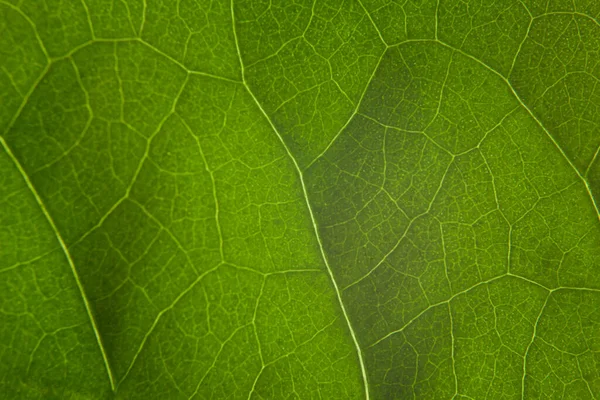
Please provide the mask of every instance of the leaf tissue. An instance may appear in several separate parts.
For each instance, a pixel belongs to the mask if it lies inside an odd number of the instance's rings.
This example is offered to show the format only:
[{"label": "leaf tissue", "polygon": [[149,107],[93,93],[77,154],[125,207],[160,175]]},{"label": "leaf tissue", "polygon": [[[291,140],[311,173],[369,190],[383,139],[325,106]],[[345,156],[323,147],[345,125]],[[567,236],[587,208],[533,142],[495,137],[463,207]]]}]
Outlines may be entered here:
[{"label": "leaf tissue", "polygon": [[600,399],[600,2],[592,0],[75,0],[0,0],[0,399]]}]

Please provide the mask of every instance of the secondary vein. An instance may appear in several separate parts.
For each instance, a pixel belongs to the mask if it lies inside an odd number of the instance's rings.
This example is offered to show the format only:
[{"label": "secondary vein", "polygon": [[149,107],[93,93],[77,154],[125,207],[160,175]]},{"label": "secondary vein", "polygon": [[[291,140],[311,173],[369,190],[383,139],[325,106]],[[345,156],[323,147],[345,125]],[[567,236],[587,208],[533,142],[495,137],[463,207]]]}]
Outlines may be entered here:
[{"label": "secondary vein", "polygon": [[309,213],[315,236],[317,240],[321,255],[333,286],[341,309],[345,319],[355,347],[359,361],[365,393],[365,399],[369,400],[369,389],[365,365],[363,359],[362,352],[342,299],[340,291],[326,256],[324,249],[318,230],[316,221],[308,196],[303,174],[295,158],[278,130],[248,85],[245,76],[244,65],[242,60],[236,28],[234,8],[233,0],[230,2],[234,40],[239,60],[243,84],[256,105],[278,138],[294,166],[299,177],[305,202]]},{"label": "secondary vein", "polygon": [[116,390],[114,375],[112,370],[94,317],[92,311],[90,303],[88,299],[71,255],[64,240],[61,235],[54,221],[26,172],[2,136],[0,136],[0,142],[5,151],[18,170],[26,184],[32,194],[53,231],[68,263],[73,275],[82,299],[98,345],[99,349],[101,353],[111,387],[114,392]]}]

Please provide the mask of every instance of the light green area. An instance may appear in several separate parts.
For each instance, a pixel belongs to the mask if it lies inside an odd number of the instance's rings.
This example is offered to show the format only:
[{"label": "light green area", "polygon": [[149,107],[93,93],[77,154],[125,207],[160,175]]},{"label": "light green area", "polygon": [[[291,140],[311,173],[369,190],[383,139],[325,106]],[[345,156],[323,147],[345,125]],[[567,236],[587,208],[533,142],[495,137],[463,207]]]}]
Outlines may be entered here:
[{"label": "light green area", "polygon": [[284,1],[0,0],[0,399],[600,399],[600,55],[600,3],[593,1],[394,0]]}]

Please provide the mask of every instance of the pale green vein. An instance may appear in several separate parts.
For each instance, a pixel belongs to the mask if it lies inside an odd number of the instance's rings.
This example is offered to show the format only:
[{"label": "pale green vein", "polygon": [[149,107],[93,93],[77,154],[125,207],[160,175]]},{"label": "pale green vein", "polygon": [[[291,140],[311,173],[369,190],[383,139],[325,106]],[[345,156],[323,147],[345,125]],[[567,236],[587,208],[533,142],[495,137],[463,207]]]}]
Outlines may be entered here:
[{"label": "pale green vein", "polygon": [[364,6],[361,0],[358,0],[358,2],[361,7],[365,13],[367,17],[376,31],[381,41],[386,47],[386,50],[389,46],[384,39],[382,34],[372,18],[370,14]]},{"label": "pale green vein", "polygon": [[589,174],[590,170],[598,157],[598,155],[600,152],[600,146],[599,144],[591,160],[588,165],[584,174],[584,177],[586,177],[586,179]]},{"label": "pale green vein", "polygon": [[525,353],[523,357],[523,373],[521,387],[521,398],[524,400],[525,398],[525,382],[527,371],[527,358],[531,347],[535,339],[539,322],[545,308],[552,293],[551,291],[547,296],[541,308],[538,316],[534,324],[533,329],[532,336],[531,340],[526,349]]},{"label": "pale green vein", "polygon": [[162,229],[173,241],[177,247],[182,253],[194,271],[194,272],[199,273],[195,265],[192,261],[187,250],[180,241],[170,228],[166,226],[163,222],[152,214],[142,203],[135,199],[129,197],[129,201],[138,206],[143,213],[145,215]]},{"label": "pale green vein", "polygon": [[117,48],[118,43],[114,42],[113,48],[114,56],[114,63],[115,75],[118,86],[118,89],[120,97],[119,102],[120,100],[120,121],[125,121],[125,96],[123,88],[123,82],[121,78],[121,73],[119,67],[118,46]]},{"label": "pale green vein", "polygon": [[382,53],[370,76],[358,101],[353,112],[347,120],[346,122],[338,131],[323,150],[304,168],[307,170],[317,161],[322,158],[333,145],[345,130],[350,123],[359,112],[362,102],[368,90],[369,86],[373,79],[387,51],[387,49],[382,52]]},{"label": "pale green vein", "polygon": [[258,334],[256,322],[256,318],[261,298],[262,298],[267,277],[265,276],[262,283],[256,302],[252,319],[252,323],[253,331],[257,344],[258,352],[261,363],[261,368],[254,380],[253,384],[248,396],[248,400],[250,400],[256,388],[256,385],[266,367],[262,350],[260,339]]},{"label": "pale green vein", "polygon": [[27,260],[18,262],[13,264],[6,267],[0,268],[0,274],[11,271],[23,266],[32,264],[33,263],[39,260],[40,260],[55,251],[54,249],[45,252]]},{"label": "pale green vein", "polygon": [[451,296],[447,299],[434,304],[430,305],[422,310],[413,317],[399,328],[385,335],[368,346],[368,348],[373,347],[392,336],[402,332],[409,326],[419,319],[419,318],[432,309],[451,302],[455,298],[469,292],[480,286],[488,284],[503,278],[507,276],[506,274],[497,276],[485,281],[480,282],[470,287]]},{"label": "pale green vein", "polygon": [[85,11],[86,16],[90,31],[92,38],[94,38],[96,37],[91,18],[91,15],[88,7],[85,0],[81,0],[82,5]]},{"label": "pale green vein", "polygon": [[437,0],[436,4],[435,17],[435,30],[434,32],[435,36],[434,36],[437,41],[438,38],[438,33],[439,29],[438,24],[439,26],[439,12],[440,0]]},{"label": "pale green vein", "polygon": [[217,195],[216,182],[213,171],[209,169],[209,165],[202,147],[199,138],[194,134],[192,130],[183,117],[179,116],[179,118],[182,123],[194,139],[197,144],[199,153],[204,164],[205,168],[209,175],[211,180],[213,196],[213,200],[215,204],[215,222],[218,235],[219,239],[219,249],[222,262],[225,262],[224,249],[224,243],[220,221],[218,199]]},{"label": "pale green vein", "polygon": [[156,129],[146,141],[145,149],[131,180],[122,197],[121,197],[110,207],[106,213],[100,217],[97,223],[72,243],[71,246],[75,246],[81,242],[93,232],[102,226],[106,220],[126,199],[130,198],[131,192],[138,179],[144,164],[149,157],[151,144],[154,138],[159,134],[167,120],[173,115],[175,114],[175,109],[178,101],[189,80],[189,74],[187,74],[172,104],[171,109],[159,123]]},{"label": "pale green vein", "polygon": [[48,72],[51,65],[50,61],[45,67],[24,97],[19,107],[10,121],[6,129],[5,130],[4,135],[6,135],[13,127],[17,120],[20,116],[32,95]]},{"label": "pale green vein", "polygon": [[455,351],[456,343],[454,332],[454,324],[452,314],[450,301],[447,303],[450,325],[451,347],[451,352],[452,370],[454,381],[455,390],[452,398],[458,394],[458,379],[456,371]]},{"label": "pale green vein", "polygon": [[449,277],[448,270],[448,265],[447,258],[448,258],[445,240],[443,225],[442,221],[441,221],[436,217],[434,217],[435,219],[438,223],[440,227],[440,235],[442,247],[443,255],[443,260],[445,276],[448,283],[448,286],[450,290],[450,293],[452,293],[452,284]]},{"label": "pale green vein", "polygon": [[534,18],[528,8],[521,1],[521,4],[525,10],[526,10],[529,15],[530,20],[528,25],[527,30],[522,40],[519,45],[515,54],[512,61],[511,66],[508,73],[507,74],[507,78],[511,79],[510,78],[510,77],[514,68],[516,61],[521,51],[523,46],[529,35],[530,31],[531,28],[533,24]]},{"label": "pale green vein", "polygon": [[226,345],[233,340],[233,339],[238,333],[244,329],[248,328],[252,324],[246,324],[238,327],[222,342],[219,349],[214,357],[212,362],[203,375],[196,387],[194,391],[187,399],[190,400],[194,398],[198,393],[202,385],[205,380],[214,369],[218,360]]},{"label": "pale green vein", "polygon": [[3,0],[0,0],[0,4],[4,5],[9,8],[20,14],[32,27],[37,40],[47,60],[51,59],[39,34],[37,27],[33,21],[24,13],[17,7]]},{"label": "pale green vein", "polygon": [[578,16],[589,20],[594,23],[600,27],[600,22],[595,18],[587,14],[575,11],[558,11],[554,12],[547,12],[534,17],[534,19],[539,19],[548,16],[557,15],[561,15]]},{"label": "pale green vein", "polygon": [[242,81],[218,75],[203,71],[190,69],[181,62],[170,56],[146,41],[139,38],[114,38],[110,39],[100,38],[96,38],[85,42],[78,45],[66,53],[62,55],[50,58],[49,56],[50,62],[48,66],[53,63],[71,57],[76,53],[96,43],[140,43],[159,55],[167,59],[185,71],[189,74],[203,76],[218,80],[240,84]]},{"label": "pale green vein", "polygon": [[152,324],[144,336],[137,349],[125,373],[117,384],[117,388],[124,382],[133,368],[147,341],[156,328],[163,315],[174,308],[182,298],[201,282],[205,277],[216,270],[224,264],[220,264],[202,273],[184,290],[172,301],[170,305],[162,309],[156,316]]},{"label": "pale green vein", "polygon": [[230,3],[235,46],[238,54],[242,76],[243,83],[247,91],[281,143],[293,164],[299,177],[305,202],[307,207],[323,261],[325,265],[330,279],[335,290],[338,301],[356,350],[362,376],[365,394],[365,399],[369,400],[369,389],[367,375],[362,353],[356,334],[353,328],[341,296],[341,292],[336,281],[331,268],[327,259],[314,214],[309,199],[302,171],[283,138],[266,112],[246,82],[244,66],[240,50],[235,17],[233,0]]},{"label": "pale green vein", "polygon": [[34,186],[20,163],[2,136],[0,141],[4,149],[15,165],[32,194],[53,231],[68,263],[71,270],[85,307],[94,334],[104,362],[111,388],[114,392],[116,390],[115,381],[101,337],[94,317],[92,312],[91,305],[88,299],[76,268],[70,253],[55,223]]},{"label": "pale green vein", "polygon": [[[81,133],[70,147],[66,149],[63,149],[62,153],[55,158],[49,161],[43,165],[30,172],[33,175],[56,164],[67,157],[77,148],[85,137],[91,125],[94,118],[93,111],[90,105],[90,96],[82,81],[80,72],[74,60],[71,57],[70,62],[76,75],[76,80],[82,91],[86,100],[85,105],[88,115],[85,125],[81,131]],[[92,204],[94,203],[90,200]]]},{"label": "pale green vein", "polygon": [[[525,110],[534,120],[547,136],[559,152],[576,174],[583,184],[595,210],[598,219],[600,220],[600,209],[592,193],[588,182],[569,158],[553,136],[531,110],[524,102],[514,88],[510,81],[499,72],[482,61],[471,55],[459,49],[454,49],[469,58],[477,62],[502,79],[509,88],[516,99]],[[441,44],[453,49],[453,47],[440,41]]]},{"label": "pale green vein", "polygon": [[147,7],[147,0],[143,0],[142,9],[142,19],[140,23],[139,31],[138,35],[141,40],[143,33],[143,31],[146,21]]},{"label": "pale green vein", "polygon": [[382,265],[394,251],[398,248],[400,244],[407,235],[413,223],[420,218],[426,215],[430,212],[433,205],[437,197],[440,192],[445,180],[449,170],[455,159],[453,155],[445,170],[438,186],[429,204],[427,209],[422,213],[416,216],[410,220],[401,237],[397,240],[395,245],[380,259],[378,263],[365,274],[361,277],[356,280],[342,289],[345,290],[359,283],[368,277]]},{"label": "pale green vein", "polygon": [[506,78],[498,71],[484,62],[464,51],[439,40],[407,40],[402,43],[415,42],[423,42],[438,43],[450,49],[458,52],[464,56],[476,62],[501,79],[508,87],[517,101],[542,130],[578,177],[578,178],[583,184],[596,213],[597,218],[600,220],[600,209],[592,193],[591,188],[588,182],[573,163],[553,136],[531,110],[524,102],[514,88],[510,81]]},{"label": "pale green vein", "polygon": [[559,290],[573,289],[564,287],[550,289],[536,282],[524,277],[514,274],[506,273],[477,283],[470,287],[452,295],[447,299],[430,305],[422,310],[399,328],[385,335],[368,346],[368,348],[373,347],[392,336],[402,332],[409,326],[419,319],[422,316],[429,311],[434,308],[450,302],[454,299],[475,289],[483,285],[486,285],[504,278],[510,277],[522,280],[548,291],[549,294]]}]

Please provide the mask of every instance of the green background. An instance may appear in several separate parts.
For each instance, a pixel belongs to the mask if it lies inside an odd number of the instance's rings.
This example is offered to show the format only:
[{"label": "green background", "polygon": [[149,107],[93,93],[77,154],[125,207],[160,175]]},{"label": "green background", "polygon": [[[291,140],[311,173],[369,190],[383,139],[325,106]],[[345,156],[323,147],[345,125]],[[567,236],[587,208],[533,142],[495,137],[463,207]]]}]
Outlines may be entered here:
[{"label": "green background", "polygon": [[600,195],[600,3],[593,0],[352,0],[342,1],[0,0],[0,398],[47,399],[222,399],[596,399],[600,397],[600,237],[598,206]]}]

